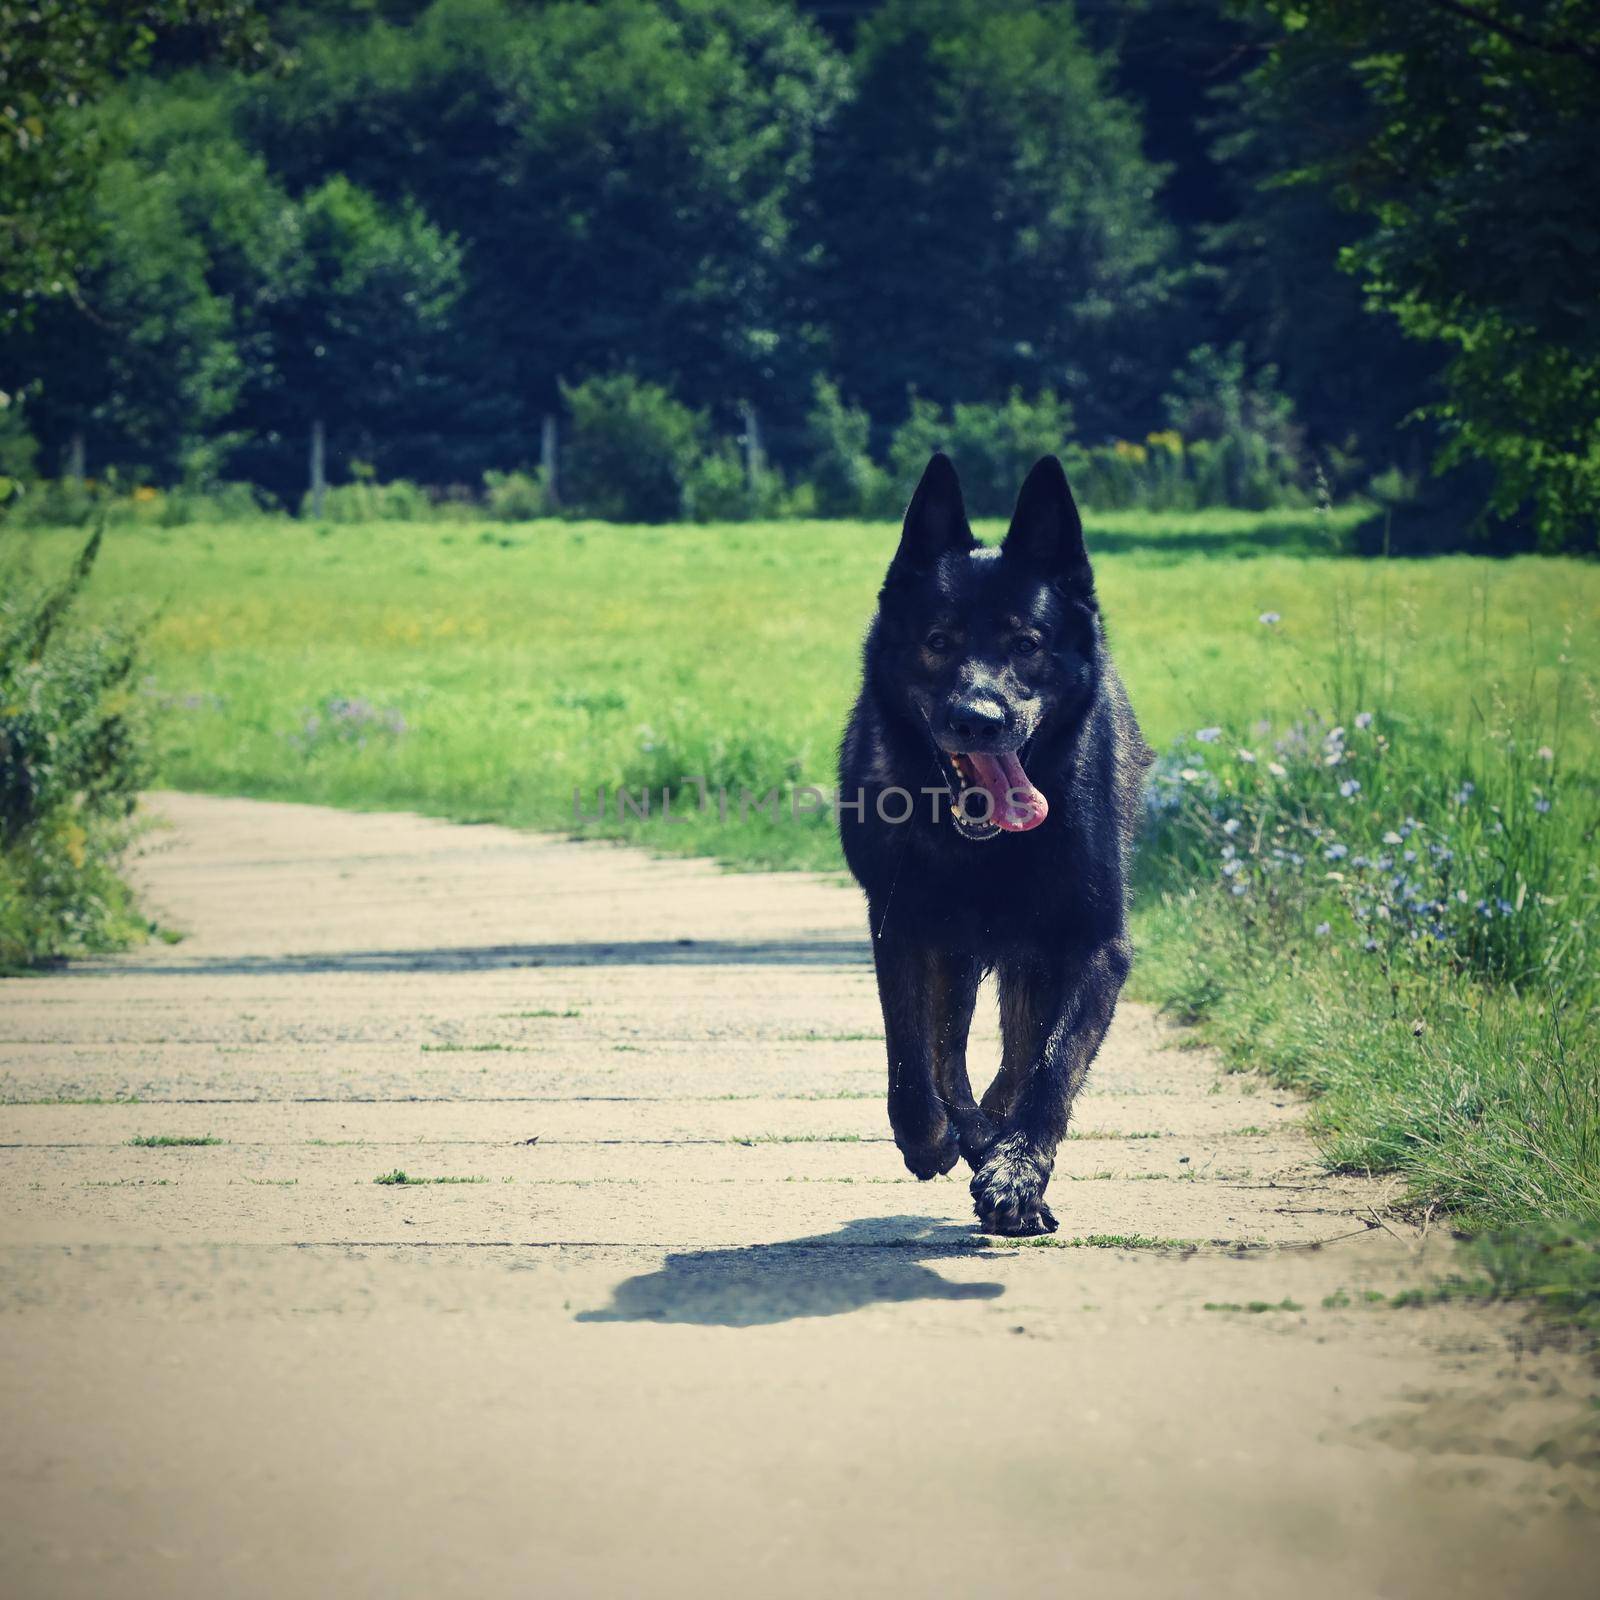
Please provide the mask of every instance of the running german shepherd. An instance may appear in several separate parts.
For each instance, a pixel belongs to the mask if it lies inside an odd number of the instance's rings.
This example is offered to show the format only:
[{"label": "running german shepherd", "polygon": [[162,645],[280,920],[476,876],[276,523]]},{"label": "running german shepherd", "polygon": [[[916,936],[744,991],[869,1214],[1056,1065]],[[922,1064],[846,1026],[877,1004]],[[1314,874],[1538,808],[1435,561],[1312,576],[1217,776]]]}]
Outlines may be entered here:
[{"label": "running german shepherd", "polygon": [[[1151,758],[1107,651],[1079,514],[1060,462],[1047,456],[1029,472],[1002,547],[982,549],[970,529],[955,467],[942,453],[932,458],[911,501],[865,645],[863,684],[842,744],[840,826],[845,856],[866,894],[888,1052],[890,1122],[906,1165],[919,1179],[947,1173],[963,1156],[974,1169],[971,1190],[982,1230],[1015,1236],[1055,1231],[1057,1223],[1043,1198],[1074,1099],[1106,1032],[1130,965],[1125,892],[1143,773]],[[1003,1063],[980,1103],[974,1101],[965,1054],[976,989],[991,969],[999,976]]]}]

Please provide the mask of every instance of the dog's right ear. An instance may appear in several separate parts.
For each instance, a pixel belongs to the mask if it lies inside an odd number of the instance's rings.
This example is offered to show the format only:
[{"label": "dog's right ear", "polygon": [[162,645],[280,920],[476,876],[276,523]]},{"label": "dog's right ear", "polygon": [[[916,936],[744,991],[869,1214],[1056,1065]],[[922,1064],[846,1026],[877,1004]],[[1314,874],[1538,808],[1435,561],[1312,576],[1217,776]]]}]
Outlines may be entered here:
[{"label": "dog's right ear", "polygon": [[969,525],[957,473],[949,457],[941,452],[934,454],[924,472],[906,512],[900,543],[890,573],[914,573],[928,571],[948,552],[975,549],[978,543]]}]

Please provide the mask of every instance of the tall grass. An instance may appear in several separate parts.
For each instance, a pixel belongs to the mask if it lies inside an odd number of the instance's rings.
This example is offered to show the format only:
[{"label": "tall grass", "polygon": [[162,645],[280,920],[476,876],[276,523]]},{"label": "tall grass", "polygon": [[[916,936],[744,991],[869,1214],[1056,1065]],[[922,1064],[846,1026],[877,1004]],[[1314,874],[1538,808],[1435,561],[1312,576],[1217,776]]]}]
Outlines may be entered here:
[{"label": "tall grass", "polygon": [[1595,692],[1564,650],[1553,668],[1528,665],[1510,682],[1495,679],[1486,660],[1461,685],[1463,712],[1453,725],[1409,696],[1386,633],[1359,635],[1343,621],[1318,662],[1284,660],[1284,675],[1321,670],[1321,692],[1297,718],[1199,728],[1175,741],[1153,775],[1144,880],[1142,987],[1208,1031],[1233,1059],[1317,1094],[1312,1123],[1335,1166],[1401,1173],[1415,1207],[1448,1213],[1459,1226],[1501,1230],[1536,1218],[1569,1220],[1585,1239],[1600,1239],[1600,940],[1600,867],[1594,857],[1600,802],[1593,757]]}]

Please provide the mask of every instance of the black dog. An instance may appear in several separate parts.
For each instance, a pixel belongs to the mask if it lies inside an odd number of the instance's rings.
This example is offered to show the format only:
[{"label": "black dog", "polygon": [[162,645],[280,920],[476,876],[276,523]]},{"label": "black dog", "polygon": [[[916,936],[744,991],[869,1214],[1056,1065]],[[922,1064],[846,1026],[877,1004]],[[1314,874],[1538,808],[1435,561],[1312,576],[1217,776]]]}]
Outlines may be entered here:
[{"label": "black dog", "polygon": [[[889,1055],[889,1119],[908,1168],[921,1179],[947,1173],[962,1156],[975,1168],[971,1189],[983,1230],[1013,1235],[1054,1231],[1057,1224],[1043,1197],[1072,1105],[1107,1029],[1130,964],[1125,889],[1144,769],[1151,757],[1107,652],[1079,515],[1060,462],[1046,457],[1029,472],[1002,548],[982,549],[970,530],[955,469],[943,454],[933,456],[912,499],[864,649],[864,682],[841,747],[840,825],[845,855],[866,896]],[[976,989],[990,969],[999,975],[1003,1063],[979,1106],[974,1100],[964,1056]]]}]

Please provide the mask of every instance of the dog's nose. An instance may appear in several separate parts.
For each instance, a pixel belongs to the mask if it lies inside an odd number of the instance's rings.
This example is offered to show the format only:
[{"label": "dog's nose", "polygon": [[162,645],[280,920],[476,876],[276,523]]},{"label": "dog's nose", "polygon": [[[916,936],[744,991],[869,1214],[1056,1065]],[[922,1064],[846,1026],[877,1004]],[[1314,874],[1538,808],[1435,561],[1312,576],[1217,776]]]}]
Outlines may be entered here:
[{"label": "dog's nose", "polygon": [[990,738],[1004,730],[1006,723],[1005,713],[998,703],[990,699],[971,698],[952,704],[947,714],[947,726],[951,735],[969,747],[971,742]]}]

